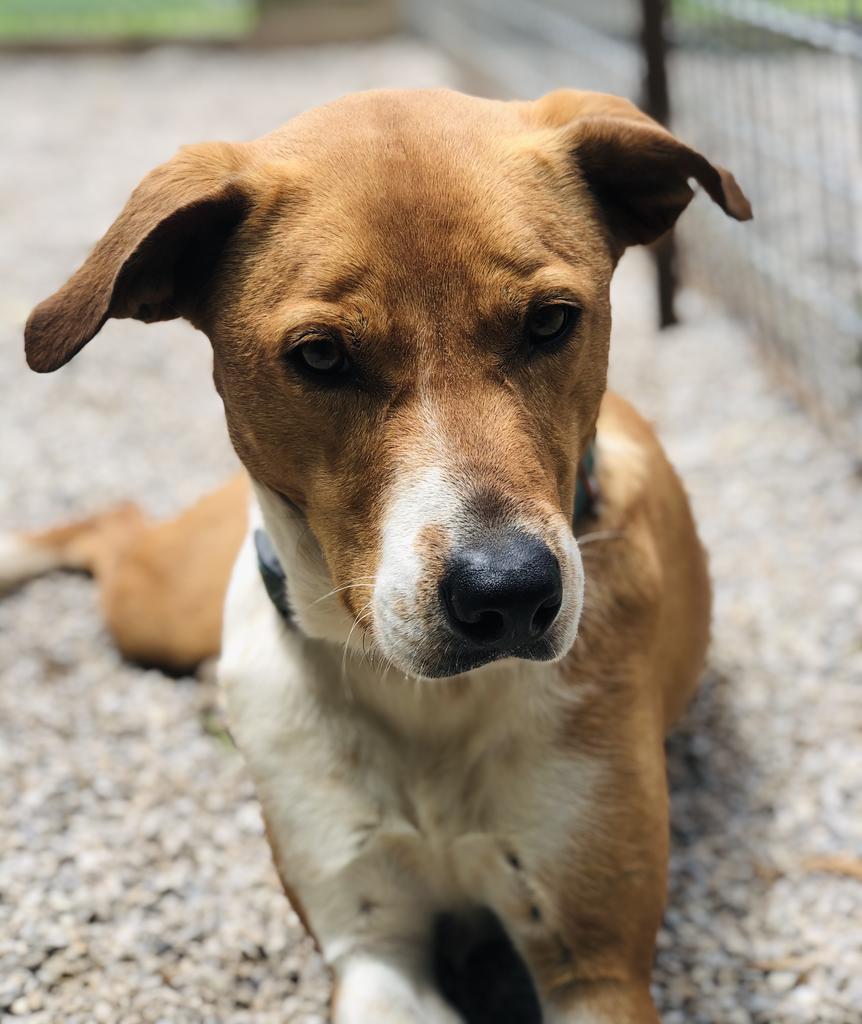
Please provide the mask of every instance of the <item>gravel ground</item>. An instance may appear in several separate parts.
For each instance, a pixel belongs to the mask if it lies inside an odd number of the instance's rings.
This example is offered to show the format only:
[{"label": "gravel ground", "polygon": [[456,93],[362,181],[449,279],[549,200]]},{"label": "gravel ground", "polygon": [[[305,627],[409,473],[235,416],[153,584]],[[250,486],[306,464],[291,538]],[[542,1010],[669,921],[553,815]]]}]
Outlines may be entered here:
[{"label": "gravel ground", "polygon": [[[693,294],[684,297],[685,325],[655,339],[648,264],[638,257],[625,261],[618,284],[613,379],[653,417],[689,487],[712,559],[717,595],[714,646],[701,694],[669,747],[674,839],[670,904],[661,941],[655,988],[667,1024],[789,1024],[862,1021],[862,705],[860,472],[767,383],[749,340]],[[213,683],[167,679],[120,663],[103,633],[91,583],[69,575],[40,580],[0,604],[0,1016],[42,1022],[277,1022],[325,1020],[326,975],[278,890],[249,782],[225,734]],[[57,375],[39,379],[24,368],[19,329],[27,311],[75,265],[143,173],[181,143],[209,137],[250,138],[307,106],[356,87],[452,82],[454,74],[435,53],[404,42],[337,50],[243,55],[164,50],[133,57],[6,60],[0,69],[0,116],[5,138],[0,163],[0,377],[0,525],[37,526],[131,495],[155,512],[173,512],[234,467],[217,399],[211,390],[207,344],[182,324],[113,323],[83,356]]]}]

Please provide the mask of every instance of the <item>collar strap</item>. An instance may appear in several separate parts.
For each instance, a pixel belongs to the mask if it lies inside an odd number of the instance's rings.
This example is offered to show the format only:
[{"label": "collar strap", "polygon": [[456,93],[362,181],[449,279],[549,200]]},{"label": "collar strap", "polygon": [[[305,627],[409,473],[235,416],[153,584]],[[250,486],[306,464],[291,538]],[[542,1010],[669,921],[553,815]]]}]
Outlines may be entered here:
[{"label": "collar strap", "polygon": [[294,625],[294,620],[287,596],[287,581],[285,572],[269,536],[263,529],[257,528],[254,533],[254,540],[257,556],[259,571],[268,595],[274,606],[284,621],[289,625]]},{"label": "collar strap", "polygon": [[576,527],[581,520],[588,516],[594,518],[598,515],[599,491],[596,473],[596,442],[594,436],[589,443],[578,466],[573,519],[573,526]]},{"label": "collar strap", "polygon": [[[288,599],[286,574],[268,534],[261,528],[254,531],[254,540],[260,574],[270,600],[286,624],[294,628],[296,624]],[[589,444],[578,466],[573,518],[573,528],[585,517],[595,517],[598,513],[599,490],[595,473],[596,455],[596,446],[594,438]]]}]

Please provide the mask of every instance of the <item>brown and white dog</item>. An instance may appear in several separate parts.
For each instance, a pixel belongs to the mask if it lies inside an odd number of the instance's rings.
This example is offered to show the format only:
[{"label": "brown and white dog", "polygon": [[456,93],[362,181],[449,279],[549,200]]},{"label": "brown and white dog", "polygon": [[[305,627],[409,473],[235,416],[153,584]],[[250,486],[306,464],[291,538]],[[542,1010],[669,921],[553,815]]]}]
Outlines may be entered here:
[{"label": "brown and white dog", "polygon": [[[697,684],[707,642],[710,596],[705,560],[682,488],[648,424],[605,387],[610,329],[609,282],[622,250],[668,231],[692,197],[691,178],[729,215],[747,220],[751,209],[734,180],[621,98],[563,90],[533,102],[500,103],[445,91],[365,92],[312,111],[256,142],[191,146],[147,176],[82,268],[32,314],[26,329],[27,361],[40,373],[62,367],[113,317],[187,318],[210,337],[230,435],[248,473],[171,523],[150,524],[128,506],[61,530],[6,540],[0,573],[7,583],[62,565],[89,569],[99,577],[107,621],[128,656],[180,670],[219,650],[232,729],[256,783],[277,868],[291,901],[334,971],[337,1024],[479,1020],[619,1024],[657,1021],[648,981],[665,895],[669,819],[662,740]],[[265,528],[284,571],[292,625],[280,615],[263,582],[253,537]],[[578,468],[594,437],[601,504],[572,528]],[[482,949],[505,947],[498,974]],[[512,980],[526,964],[524,990],[512,991]],[[581,552],[585,531],[604,539]]]}]

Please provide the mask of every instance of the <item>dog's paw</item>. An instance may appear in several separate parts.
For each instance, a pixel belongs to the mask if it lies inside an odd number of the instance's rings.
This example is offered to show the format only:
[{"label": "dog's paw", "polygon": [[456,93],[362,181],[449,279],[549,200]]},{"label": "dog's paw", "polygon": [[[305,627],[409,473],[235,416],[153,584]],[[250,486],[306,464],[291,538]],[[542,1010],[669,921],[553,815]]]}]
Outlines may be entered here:
[{"label": "dog's paw", "polygon": [[348,964],[340,974],[334,1002],[333,1024],[463,1024],[463,1019],[456,1014],[430,986],[414,982],[409,975],[391,964],[369,959],[361,959]]}]

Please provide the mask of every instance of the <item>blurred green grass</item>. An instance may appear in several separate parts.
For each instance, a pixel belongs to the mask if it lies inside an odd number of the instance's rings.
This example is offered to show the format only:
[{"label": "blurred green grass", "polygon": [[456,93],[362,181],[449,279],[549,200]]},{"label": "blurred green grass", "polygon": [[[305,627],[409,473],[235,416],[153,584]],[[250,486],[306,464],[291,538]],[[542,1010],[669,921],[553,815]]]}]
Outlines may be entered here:
[{"label": "blurred green grass", "polygon": [[[761,0],[762,5],[813,17],[826,18],[835,21],[862,21],[862,0]],[[713,3],[708,0],[671,0],[671,8],[674,14],[688,18],[709,16],[727,18],[733,18],[733,5],[726,2]]]},{"label": "blurred green grass", "polygon": [[227,39],[239,37],[251,31],[256,22],[257,4],[252,0],[0,0],[0,42],[28,42],[124,40],[151,38],[180,39]]},{"label": "blurred green grass", "polygon": [[[0,43],[133,40],[141,39],[228,39],[241,37],[251,32],[257,23],[259,7],[317,7],[315,0],[0,0]],[[828,20],[862,22],[862,0],[760,0],[762,5]],[[725,0],[668,0],[673,14],[682,24],[718,25],[735,21],[733,5]]]}]

